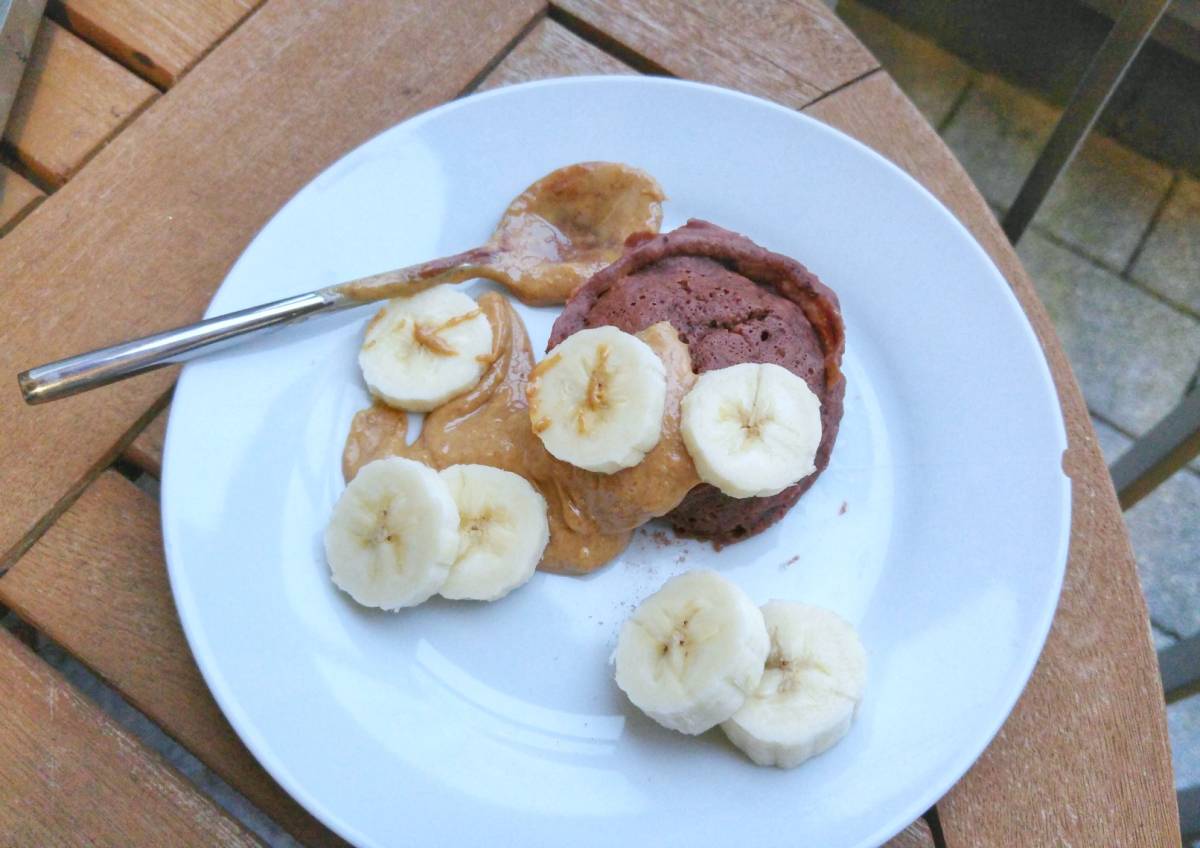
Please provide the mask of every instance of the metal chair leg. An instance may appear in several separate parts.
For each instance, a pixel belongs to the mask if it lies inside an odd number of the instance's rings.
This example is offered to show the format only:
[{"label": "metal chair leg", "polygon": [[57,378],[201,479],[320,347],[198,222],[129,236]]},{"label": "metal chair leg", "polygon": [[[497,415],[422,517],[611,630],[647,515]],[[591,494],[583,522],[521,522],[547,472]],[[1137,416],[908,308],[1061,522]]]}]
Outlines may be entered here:
[{"label": "metal chair leg", "polygon": [[1137,440],[1110,468],[1121,506],[1126,510],[1130,508],[1200,452],[1200,387],[1193,386],[1176,407],[1161,420],[1152,430]]},{"label": "metal chair leg", "polygon": [[1001,225],[1012,244],[1018,241],[1060,173],[1073,157],[1080,144],[1092,127],[1131,63],[1169,4],[1170,0],[1127,0],[1120,14],[1075,90],[1051,136]]}]

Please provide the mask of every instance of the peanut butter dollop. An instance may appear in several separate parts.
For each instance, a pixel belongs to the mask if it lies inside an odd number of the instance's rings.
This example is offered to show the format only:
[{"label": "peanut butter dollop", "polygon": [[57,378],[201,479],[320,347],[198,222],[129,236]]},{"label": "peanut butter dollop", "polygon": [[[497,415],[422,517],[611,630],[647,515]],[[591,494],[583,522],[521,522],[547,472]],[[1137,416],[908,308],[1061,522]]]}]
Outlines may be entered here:
[{"label": "peanut butter dollop", "polygon": [[580,574],[595,570],[623,551],[634,528],[673,509],[700,480],[680,436],[680,402],[695,380],[688,349],[668,323],[655,324],[638,334],[664,362],[669,383],[660,441],[638,465],[607,475],[582,470],[552,457],[534,433],[528,410],[526,387],[534,356],[523,324],[505,297],[489,292],[478,300],[493,329],[492,361],[477,386],[428,413],[418,440],[406,446],[407,415],[378,402],[356,414],[343,452],[343,473],[349,481],[366,462],[389,456],[404,456],[440,469],[454,464],[471,463],[489,465],[521,474],[540,490],[549,506],[550,540],[539,568],[552,572]]},{"label": "peanut butter dollop", "polygon": [[646,172],[617,162],[585,162],[562,167],[536,181],[512,201],[487,244],[455,255],[345,283],[338,289],[350,298],[367,301],[411,295],[435,285],[460,282],[480,277],[494,280],[528,305],[562,304],[579,285],[621,256],[627,238],[635,234],[656,233],[661,225],[663,193],[657,182]]}]

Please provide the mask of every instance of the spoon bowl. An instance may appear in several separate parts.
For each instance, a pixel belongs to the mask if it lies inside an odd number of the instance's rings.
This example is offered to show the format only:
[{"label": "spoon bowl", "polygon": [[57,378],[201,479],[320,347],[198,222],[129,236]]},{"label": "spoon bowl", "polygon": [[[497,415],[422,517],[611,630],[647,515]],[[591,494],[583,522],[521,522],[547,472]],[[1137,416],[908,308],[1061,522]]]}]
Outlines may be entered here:
[{"label": "spoon bowl", "polygon": [[661,225],[663,193],[655,179],[642,170],[618,163],[590,162],[570,165],[553,171],[526,188],[506,209],[487,244],[452,256],[341,285],[339,291],[356,300],[372,300],[408,295],[432,286],[483,277],[498,282],[527,305],[562,304],[585,279],[620,257],[627,237],[641,232],[656,233]]}]

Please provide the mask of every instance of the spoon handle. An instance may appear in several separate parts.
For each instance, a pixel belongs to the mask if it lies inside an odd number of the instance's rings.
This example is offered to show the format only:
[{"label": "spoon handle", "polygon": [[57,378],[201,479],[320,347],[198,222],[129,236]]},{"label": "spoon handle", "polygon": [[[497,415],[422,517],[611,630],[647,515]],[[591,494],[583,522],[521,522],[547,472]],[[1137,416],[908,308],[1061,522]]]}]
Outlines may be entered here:
[{"label": "spoon handle", "polygon": [[240,339],[267,329],[297,322],[316,314],[341,310],[388,297],[410,294],[441,283],[458,282],[480,276],[487,271],[473,263],[487,258],[483,248],[454,256],[367,277],[308,293],[249,308],[38,366],[18,374],[19,387],[27,404],[37,404],[74,395],[170,364],[192,359],[222,343]]},{"label": "spoon handle", "polygon": [[77,394],[173,363],[185,361],[207,351],[222,342],[243,337],[271,327],[292,323],[315,314],[353,306],[359,303],[333,290],[322,290],[242,310],[56,361],[30,369],[18,375],[18,382],[26,404],[37,404]]}]

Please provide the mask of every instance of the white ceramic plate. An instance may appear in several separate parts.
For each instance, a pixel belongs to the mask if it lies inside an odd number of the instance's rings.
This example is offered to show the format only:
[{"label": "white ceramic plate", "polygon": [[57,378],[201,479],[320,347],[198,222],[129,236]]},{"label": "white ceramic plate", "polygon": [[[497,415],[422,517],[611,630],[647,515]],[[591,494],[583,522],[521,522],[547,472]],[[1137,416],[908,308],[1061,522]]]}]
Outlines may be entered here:
[{"label": "white ceramic plate", "polygon": [[[319,540],[342,485],[338,459],[351,416],[369,402],[354,361],[367,310],[317,321],[187,366],[175,392],[167,442],[162,512],[171,584],[192,651],[221,708],[257,758],[288,791],[333,829],[362,846],[441,844],[700,845],[709,844],[867,846],[882,842],[922,813],[961,776],[1000,727],[1033,669],[1055,609],[1067,552],[1070,491],[1060,463],[1066,439],[1050,376],[1034,336],[1003,278],[958,222],[909,177],[852,139],[792,111],[739,93],[676,81],[632,77],[558,80],[513,87],[453,102],[387,131],[337,162],[285,206],[251,244],[211,303],[212,315],[465,248],[483,242],[511,197],[552,168],[591,158],[628,162],[654,173],[669,194],[664,229],[704,217],[802,261],[840,294],[847,330],[845,416],[830,467],[787,518],[762,535],[722,552],[644,532],[618,560],[588,579],[539,574],[522,590],[493,605],[437,601],[393,616],[359,608],[331,585]],[[694,739],[663,730],[633,709],[614,685],[608,660],[620,623],[636,603],[670,576],[695,566],[715,566],[761,602],[782,597],[830,606],[859,626],[870,659],[870,681],[857,723],[838,747],[792,772],[754,767],[716,731]],[[543,350],[556,309],[520,309],[537,350]]]}]

